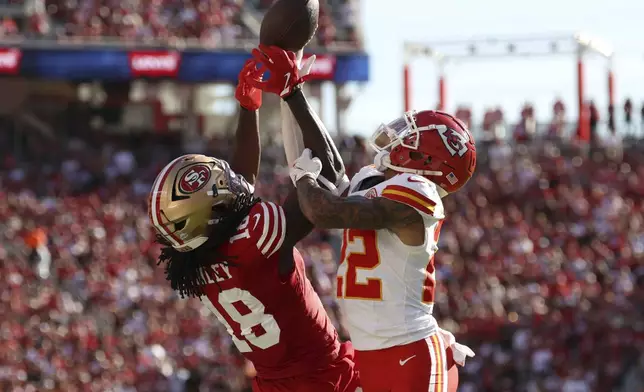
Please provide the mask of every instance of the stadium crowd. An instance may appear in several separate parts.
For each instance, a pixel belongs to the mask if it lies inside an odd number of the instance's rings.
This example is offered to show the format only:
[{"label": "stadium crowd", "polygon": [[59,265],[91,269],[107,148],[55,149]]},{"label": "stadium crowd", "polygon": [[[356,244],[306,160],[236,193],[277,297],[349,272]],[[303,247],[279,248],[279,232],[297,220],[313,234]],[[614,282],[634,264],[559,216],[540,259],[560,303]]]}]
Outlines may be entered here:
[{"label": "stadium crowd", "polygon": [[[173,157],[183,152],[177,135],[148,134],[133,136],[77,131],[47,141],[35,134],[14,133],[10,122],[0,122],[0,272],[0,391],[199,391],[246,391],[254,369],[237,354],[225,330],[197,300],[181,300],[172,292],[155,260],[159,250],[147,221],[145,198],[159,169]],[[481,149],[478,173],[462,192],[445,199],[449,219],[443,227],[437,259],[439,288],[435,310],[440,323],[477,352],[461,372],[461,390],[465,392],[617,391],[639,392],[644,384],[644,263],[644,157],[635,147],[616,154],[595,151],[588,157],[571,143],[535,142],[515,145],[496,143]],[[307,271],[342,335],[346,336],[332,293],[340,237],[334,232],[317,232],[300,245],[308,265]],[[280,200],[289,185],[280,145],[264,146],[259,191],[264,198]],[[372,159],[363,139],[357,137],[341,140],[341,150],[352,172]],[[225,158],[230,139],[210,139],[208,153]]]},{"label": "stadium crowd", "polygon": [[[180,44],[193,43],[218,48],[235,46],[241,40],[254,38],[241,14],[247,13],[253,17],[260,15],[273,2],[264,0],[141,0],[130,1],[110,0],[103,1],[91,0],[33,0],[32,12],[24,17],[5,16],[0,24],[0,37],[48,37],[70,42],[93,41],[114,41]],[[357,2],[353,0],[330,0],[321,2],[319,28],[312,46],[326,46],[339,43],[356,48],[360,41],[357,31]],[[23,2],[12,2],[19,5]]]}]

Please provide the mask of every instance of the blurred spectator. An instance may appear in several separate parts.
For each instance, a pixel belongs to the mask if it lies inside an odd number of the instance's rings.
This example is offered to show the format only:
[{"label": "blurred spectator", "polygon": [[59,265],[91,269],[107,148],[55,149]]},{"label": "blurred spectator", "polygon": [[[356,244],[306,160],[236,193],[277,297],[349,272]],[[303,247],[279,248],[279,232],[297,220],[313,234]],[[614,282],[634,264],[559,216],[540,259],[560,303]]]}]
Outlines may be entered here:
[{"label": "blurred spectator", "polygon": [[4,17],[0,25],[0,37],[14,37],[18,35],[19,31],[18,27],[14,19],[8,17]]},{"label": "blurred spectator", "polygon": [[633,106],[632,102],[630,98],[625,99],[624,108],[624,119],[626,124],[630,127],[630,126],[632,122],[632,116]]},{"label": "blurred spectator", "polygon": [[501,109],[497,107],[496,109],[486,111],[484,116],[482,130],[483,130],[482,141],[485,143],[489,143],[497,141],[505,138],[505,132],[504,117],[503,113]]},{"label": "blurred spectator", "polygon": [[616,132],[615,120],[614,105],[609,105],[608,110],[608,130],[612,133]]},{"label": "blurred spectator", "polygon": [[565,123],[565,107],[561,99],[557,99],[553,106],[553,116],[550,127],[548,131],[548,137],[552,139],[560,139],[563,135]]},{"label": "blurred spectator", "polygon": [[634,131],[633,116],[633,106],[632,102],[630,98],[625,99],[624,108],[624,112],[625,132],[630,135],[635,133],[635,129]]},{"label": "blurred spectator", "polygon": [[37,275],[40,279],[46,279],[50,277],[51,255],[47,246],[47,235],[45,229],[41,227],[35,227],[34,229],[28,230],[24,238],[25,245],[28,247],[29,251],[28,259],[35,271]]},{"label": "blurred spectator", "polygon": [[515,126],[514,133],[514,137],[515,141],[520,142],[524,142],[530,140],[535,136],[536,132],[536,120],[533,105],[526,103],[522,109],[521,113],[520,122]]},{"label": "blurred spectator", "polygon": [[456,111],[455,116],[455,117],[464,122],[464,124],[469,128],[473,127],[472,126],[472,115],[471,110],[469,107],[459,106]]},{"label": "blurred spectator", "polygon": [[599,111],[592,99],[589,103],[589,113],[590,129],[590,133],[591,145],[596,145],[598,140],[598,128],[600,117]]}]

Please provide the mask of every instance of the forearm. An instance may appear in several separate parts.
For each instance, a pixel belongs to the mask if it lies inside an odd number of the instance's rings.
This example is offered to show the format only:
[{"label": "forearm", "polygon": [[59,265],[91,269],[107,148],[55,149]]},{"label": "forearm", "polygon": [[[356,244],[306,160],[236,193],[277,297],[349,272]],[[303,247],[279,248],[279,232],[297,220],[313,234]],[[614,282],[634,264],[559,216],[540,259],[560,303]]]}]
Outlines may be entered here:
[{"label": "forearm", "polygon": [[322,176],[334,184],[338,184],[338,182],[345,174],[345,168],[341,157],[332,139],[318,115],[311,107],[302,91],[298,90],[292,96],[288,97],[286,101],[301,130],[304,146],[312,150],[314,156],[320,159],[323,165]]},{"label": "forearm", "polygon": [[360,197],[343,197],[337,196],[322,188],[311,177],[303,177],[297,184],[297,191],[300,208],[309,221],[316,227],[328,229],[339,228],[370,229],[385,229],[390,222],[387,212],[381,210],[377,204],[372,203],[367,199]]},{"label": "forearm", "polygon": [[405,229],[413,226],[424,227],[423,218],[415,209],[405,204],[382,197],[366,198],[361,196],[339,197],[319,187],[316,181],[309,177],[303,177],[297,183],[297,191],[300,208],[308,220],[315,226],[321,228],[346,228],[368,230],[390,229],[395,230]]},{"label": "forearm", "polygon": [[240,174],[248,181],[254,185],[259,171],[261,149],[259,131],[259,118],[257,110],[248,110],[240,106],[238,125],[235,135],[235,139],[233,155],[230,163],[232,169],[235,173]]},{"label": "forearm", "polygon": [[[298,200],[301,211],[314,226],[320,228],[330,228],[326,227],[331,223],[329,219],[325,219],[326,213],[325,215],[323,209],[333,205],[336,196],[325,190],[319,187],[316,181],[308,177],[306,177],[298,181],[296,189],[297,189]],[[318,209],[317,203],[321,203],[321,208]]]}]

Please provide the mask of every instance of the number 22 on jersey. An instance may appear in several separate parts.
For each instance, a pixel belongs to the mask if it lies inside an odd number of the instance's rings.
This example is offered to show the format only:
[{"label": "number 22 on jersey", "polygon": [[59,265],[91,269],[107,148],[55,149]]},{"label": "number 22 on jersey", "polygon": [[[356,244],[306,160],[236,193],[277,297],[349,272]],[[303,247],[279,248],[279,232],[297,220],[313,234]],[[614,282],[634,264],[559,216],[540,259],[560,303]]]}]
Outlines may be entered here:
[{"label": "number 22 on jersey", "polygon": [[[377,232],[372,230],[346,229],[344,233],[343,243],[341,255],[342,263],[346,263],[346,275],[337,275],[337,297],[340,298],[378,301],[383,299],[382,290],[382,280],[374,277],[367,277],[360,280],[358,276],[359,271],[366,271],[362,274],[367,274],[379,266],[381,262],[380,254],[378,249]],[[427,276],[423,285],[422,302],[433,303],[434,298],[435,280],[434,274],[435,270],[434,261],[433,254],[426,267]],[[434,241],[438,241],[443,220],[437,224],[434,234]]]},{"label": "number 22 on jersey", "polygon": [[358,273],[362,271],[373,271],[381,262],[377,244],[377,233],[373,230],[366,230],[348,229],[344,231],[344,235],[341,255],[342,259],[342,263],[346,263],[346,276],[337,275],[337,298],[376,300],[382,300],[382,283],[381,279],[373,277],[368,277],[363,280],[358,278]]}]

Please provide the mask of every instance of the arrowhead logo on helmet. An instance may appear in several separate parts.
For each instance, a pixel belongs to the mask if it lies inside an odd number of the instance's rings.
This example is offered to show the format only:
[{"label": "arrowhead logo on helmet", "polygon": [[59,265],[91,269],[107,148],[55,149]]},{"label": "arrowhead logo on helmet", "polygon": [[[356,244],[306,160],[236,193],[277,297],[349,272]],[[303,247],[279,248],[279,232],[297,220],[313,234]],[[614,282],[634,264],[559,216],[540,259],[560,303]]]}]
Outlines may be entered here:
[{"label": "arrowhead logo on helmet", "polygon": [[465,134],[459,133],[450,128],[446,126],[442,125],[436,127],[444,144],[449,152],[453,156],[457,155],[461,157],[468,151],[467,145],[466,145],[469,141]]}]

